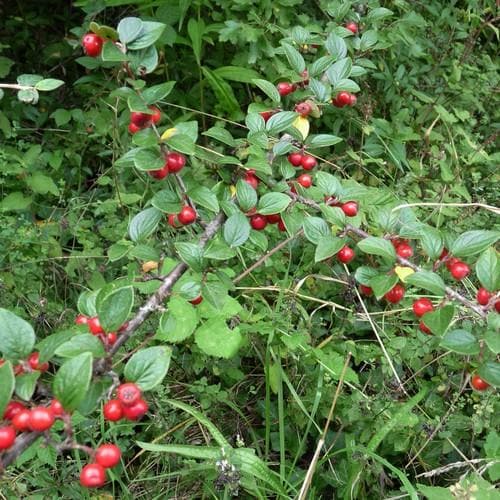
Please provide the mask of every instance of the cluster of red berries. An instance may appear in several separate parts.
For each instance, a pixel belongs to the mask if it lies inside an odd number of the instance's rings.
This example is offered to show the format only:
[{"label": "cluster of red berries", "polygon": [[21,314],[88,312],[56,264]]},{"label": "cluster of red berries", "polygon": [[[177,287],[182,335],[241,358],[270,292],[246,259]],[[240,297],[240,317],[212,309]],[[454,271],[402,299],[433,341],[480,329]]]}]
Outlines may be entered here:
[{"label": "cluster of red berries", "polygon": [[184,167],[186,163],[186,157],[179,153],[174,152],[170,152],[166,154],[164,167],[160,169],[148,171],[149,175],[158,180],[165,178],[169,174],[175,174],[181,171]]},{"label": "cluster of red berries", "polygon": [[286,231],[285,225],[280,215],[281,214],[273,214],[267,215],[255,214],[250,216],[250,224],[253,229],[260,231],[264,229],[269,224],[277,224],[278,229],[283,232]]},{"label": "cluster of red berries", "polygon": [[75,324],[80,325],[87,325],[89,332],[93,335],[98,337],[104,344],[109,346],[114,345],[118,337],[117,335],[122,332],[128,327],[128,323],[123,324],[118,330],[117,332],[111,332],[106,334],[97,316],[92,317],[88,317],[84,315],[80,314],[75,319]]},{"label": "cluster of red berries", "polygon": [[348,217],[354,217],[358,214],[359,206],[357,202],[352,200],[342,203],[336,198],[331,196],[325,196],[325,203],[330,206],[339,207],[344,213]]},{"label": "cluster of red berries", "polygon": [[353,94],[346,91],[343,91],[338,93],[336,97],[331,100],[332,104],[336,107],[343,108],[341,107],[349,106],[353,106],[355,105],[357,101],[357,97]]},{"label": "cluster of red berries", "polygon": [[409,244],[408,240],[406,240],[397,238],[392,240],[391,241],[395,249],[396,253],[399,257],[407,259],[413,256],[413,249]]},{"label": "cluster of red berries", "polygon": [[[39,358],[39,352],[32,352],[25,362],[22,362],[14,366],[14,373],[16,376],[31,371],[37,371],[44,372],[48,370],[49,366],[48,362],[40,363]],[[0,366],[2,366],[6,361],[0,358]]]},{"label": "cluster of red berries", "polygon": [[305,170],[311,170],[318,165],[317,159],[312,156],[301,152],[294,152],[289,154],[287,158],[289,163],[295,167],[301,167]]},{"label": "cluster of red berries", "polygon": [[0,451],[8,450],[15,442],[17,433],[30,432],[44,432],[50,429],[54,423],[56,418],[60,417],[64,414],[64,410],[59,400],[53,399],[48,407],[40,406],[28,408],[22,403],[15,401],[10,401],[7,406],[3,415],[3,420],[9,423],[5,425],[0,425]]},{"label": "cluster of red berries", "polygon": [[106,420],[115,422],[124,418],[131,421],[136,421],[141,419],[146,413],[149,407],[147,402],[142,397],[142,393],[139,387],[134,383],[123,383],[116,389],[116,399],[112,399],[106,402],[103,407],[103,415]]},{"label": "cluster of red berries", "polygon": [[135,112],[131,112],[130,117],[130,121],[128,129],[131,134],[135,134],[141,130],[149,127],[154,124],[157,124],[161,119],[161,112],[159,108],[152,106],[148,106],[152,113]]},{"label": "cluster of red berries", "polygon": [[178,214],[168,214],[168,223],[171,227],[176,228],[191,224],[196,221],[197,215],[195,210],[189,205],[185,205]]},{"label": "cluster of red berries", "polygon": [[104,39],[98,35],[94,33],[86,33],[82,39],[82,44],[84,52],[87,56],[92,57],[97,57],[101,54],[104,42]]},{"label": "cluster of red berries", "polygon": [[93,455],[95,462],[85,465],[82,469],[80,475],[80,483],[83,487],[90,488],[97,488],[103,486],[106,480],[106,469],[114,467],[120,462],[121,456],[121,451],[119,447],[113,444],[103,444],[96,449]]}]

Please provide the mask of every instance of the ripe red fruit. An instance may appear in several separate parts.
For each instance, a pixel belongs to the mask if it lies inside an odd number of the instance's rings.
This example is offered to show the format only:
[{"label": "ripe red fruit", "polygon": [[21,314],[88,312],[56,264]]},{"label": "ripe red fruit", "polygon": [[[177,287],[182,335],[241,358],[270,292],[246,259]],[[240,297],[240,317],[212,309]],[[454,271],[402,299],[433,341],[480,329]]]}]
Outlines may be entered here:
[{"label": "ripe red fruit", "polygon": [[258,178],[256,177],[252,174],[249,174],[248,171],[245,175],[245,177],[243,180],[249,184],[252,188],[256,190],[258,186],[259,182]]},{"label": "ripe red fruit", "polygon": [[358,31],[358,25],[354,22],[350,21],[352,22],[348,22],[345,26],[345,28],[352,32],[354,34],[356,34]]},{"label": "ripe red fruit", "polygon": [[201,295],[199,296],[194,299],[190,301],[191,304],[196,305],[200,304],[203,300],[203,298]]},{"label": "ripe red fruit", "polygon": [[188,205],[187,205],[182,208],[180,212],[177,216],[178,221],[182,224],[184,225],[188,225],[192,223],[196,220],[197,215],[194,209]]},{"label": "ripe red fruit", "polygon": [[79,325],[82,324],[87,324],[88,320],[89,319],[85,316],[80,314],[81,315],[77,315],[77,316],[75,319],[75,324]]},{"label": "ripe red fruit", "polygon": [[297,167],[301,166],[302,159],[303,157],[302,153],[298,152],[292,152],[294,153],[290,153],[287,158],[289,162],[290,163],[294,166]]},{"label": "ripe red fruit", "polygon": [[280,218],[280,219],[277,224],[279,231],[284,232],[286,231],[286,227],[284,222],[283,219]]},{"label": "ripe red fruit", "polygon": [[169,169],[168,165],[166,165],[160,169],[152,170],[148,171],[148,174],[152,177],[158,180],[160,180],[166,177],[169,173]]},{"label": "ripe red fruit", "polygon": [[91,57],[95,57],[99,56],[102,50],[104,40],[99,36],[93,33],[88,33],[82,38],[82,43],[83,49],[86,55]]},{"label": "ripe red fruit", "polygon": [[297,181],[302,187],[307,188],[311,187],[312,183],[312,179],[310,175],[308,174],[301,174],[297,179]]},{"label": "ripe red fruit", "polygon": [[351,95],[349,92],[343,91],[337,95],[335,99],[332,100],[332,104],[333,104],[337,107],[343,107],[351,104]]},{"label": "ripe red fruit", "polygon": [[428,312],[432,311],[435,308],[429,298],[420,298],[414,302],[412,307],[414,312],[417,317],[421,317],[422,316]]},{"label": "ripe red fruit", "polygon": [[142,418],[148,410],[148,403],[142,399],[139,399],[134,405],[128,406],[124,406],[123,409],[124,417],[130,420],[138,420]]},{"label": "ripe red fruit", "polygon": [[182,170],[186,163],[186,157],[179,153],[173,152],[169,152],[166,156],[166,164],[170,173],[176,173]]},{"label": "ripe red fruit", "polygon": [[161,119],[161,111],[160,109],[153,106],[150,106],[149,109],[153,112],[150,116],[151,121],[155,124],[157,124]]},{"label": "ripe red fruit", "polygon": [[26,409],[25,405],[19,402],[15,401],[10,401],[7,406],[4,412],[3,417],[4,420],[11,420],[19,413],[23,410]]},{"label": "ripe red fruit", "polygon": [[477,301],[480,305],[487,305],[492,295],[489,291],[482,287],[478,289],[476,297]]},{"label": "ripe red fruit", "polygon": [[178,223],[176,214],[169,214],[168,217],[168,223],[171,227],[176,228],[182,227],[178,224]]},{"label": "ripe red fruit", "polygon": [[110,468],[116,466],[120,461],[121,456],[121,452],[119,447],[113,444],[106,444],[99,446],[96,451],[95,459],[98,464],[105,468]]},{"label": "ripe red fruit", "polygon": [[128,406],[135,404],[141,397],[142,393],[139,387],[134,383],[125,383],[120,385],[117,389],[117,398],[123,405]]},{"label": "ripe red fruit", "polygon": [[51,428],[54,422],[55,418],[54,414],[50,408],[42,407],[36,407],[31,410],[30,415],[29,425],[31,430],[38,432],[42,432],[47,430]]},{"label": "ripe red fruit", "polygon": [[120,420],[123,416],[123,407],[120,401],[116,399],[112,399],[105,403],[103,407],[103,415],[106,420],[111,421],[116,421]]},{"label": "ripe red fruit", "polygon": [[451,267],[456,264],[456,263],[461,262],[458,258],[454,257],[449,257],[445,264],[449,271],[450,269],[451,271]]},{"label": "ripe red fruit", "polygon": [[83,487],[90,488],[95,488],[100,487],[104,485],[106,480],[106,475],[104,467],[100,464],[92,463],[93,464],[88,464],[83,467],[80,474],[80,483]]},{"label": "ripe red fruit", "polygon": [[387,292],[384,296],[388,302],[395,304],[399,302],[403,299],[405,292],[405,290],[403,286],[399,284],[396,284],[392,289]]},{"label": "ripe red fruit", "polygon": [[4,426],[0,427],[0,451],[5,450],[9,448],[14,444],[16,437],[16,433],[14,427],[10,426]]},{"label": "ripe red fruit", "polygon": [[419,325],[419,329],[424,333],[428,335],[432,335],[432,333],[430,329],[425,325],[423,321],[420,321]]},{"label": "ripe red fruit", "polygon": [[52,399],[49,407],[54,415],[55,417],[63,415],[65,411],[62,405],[59,400],[55,399]]},{"label": "ripe red fruit", "polygon": [[312,170],[316,165],[317,167],[317,159],[310,155],[303,155],[301,161],[301,165],[304,170]]},{"label": "ripe red fruit", "polygon": [[303,118],[307,116],[311,113],[312,109],[312,107],[309,103],[305,102],[301,102],[301,103],[296,104],[295,108],[294,108],[296,112],[300,114]]},{"label": "ripe red fruit", "polygon": [[404,243],[400,243],[396,248],[396,254],[400,257],[407,259],[413,256],[413,251],[412,247],[408,244]]},{"label": "ripe red fruit", "polygon": [[285,96],[295,91],[296,87],[294,84],[287,82],[279,82],[276,87],[278,91],[281,96]]},{"label": "ripe red fruit", "polygon": [[140,131],[141,129],[142,128],[138,126],[133,123],[131,123],[128,125],[128,129],[131,134],[134,134]]},{"label": "ripe red fruit", "polygon": [[349,201],[343,204],[342,204],[340,208],[341,208],[345,215],[349,217],[353,217],[357,215],[358,211],[358,206],[357,202],[353,201]]},{"label": "ripe red fruit", "polygon": [[448,254],[449,253],[447,249],[445,248],[444,247],[439,257],[439,260],[441,260],[445,258]]},{"label": "ripe red fruit", "polygon": [[350,262],[354,259],[355,255],[355,254],[354,250],[347,246],[345,246],[341,248],[337,254],[337,257],[339,261],[346,264]]},{"label": "ripe red fruit", "polygon": [[356,104],[357,100],[357,99],[356,95],[352,94],[350,94],[350,99],[349,104],[350,106],[354,106]]},{"label": "ripe red fruit", "polygon": [[273,109],[268,111],[263,111],[259,113],[266,123],[269,119],[274,113]]},{"label": "ripe red fruit", "polygon": [[24,432],[30,430],[30,411],[26,409],[18,413],[12,420],[12,425],[16,431],[20,432]]},{"label": "ripe red fruit", "polygon": [[364,285],[361,284],[359,287],[361,293],[366,296],[371,296],[373,293],[373,291],[371,287]]},{"label": "ripe red fruit", "polygon": [[107,336],[106,338],[107,342],[108,345],[110,346],[114,345],[117,340],[117,334],[114,332],[110,332]]},{"label": "ripe red fruit", "polygon": [[476,374],[471,377],[471,384],[473,388],[479,391],[483,391],[489,388],[491,386],[487,382],[482,379],[479,375]]},{"label": "ripe red fruit", "polygon": [[49,367],[49,363],[47,362],[40,364],[39,359],[39,354],[38,352],[34,352],[28,357],[28,362],[33,371],[34,370],[35,370],[43,372],[47,371]]},{"label": "ripe red fruit", "polygon": [[130,123],[140,128],[144,127],[147,124],[151,117],[149,114],[140,112],[131,112],[130,117]]},{"label": "ripe red fruit", "polygon": [[495,302],[495,309],[499,314],[500,312],[500,300],[499,300]]},{"label": "ripe red fruit", "polygon": [[281,219],[281,218],[280,214],[269,214],[271,215],[266,215],[266,219],[269,224],[278,224]]},{"label": "ripe red fruit", "polygon": [[90,332],[95,335],[99,334],[104,333],[104,331],[97,316],[89,318],[88,317],[87,325],[89,329]]},{"label": "ripe red fruit", "polygon": [[465,278],[470,273],[470,269],[468,265],[463,262],[460,261],[455,263],[450,267],[450,272],[453,277],[457,280],[461,280]]},{"label": "ripe red fruit", "polygon": [[258,214],[251,217],[250,222],[251,227],[256,230],[263,230],[267,225],[267,221],[266,217]]}]

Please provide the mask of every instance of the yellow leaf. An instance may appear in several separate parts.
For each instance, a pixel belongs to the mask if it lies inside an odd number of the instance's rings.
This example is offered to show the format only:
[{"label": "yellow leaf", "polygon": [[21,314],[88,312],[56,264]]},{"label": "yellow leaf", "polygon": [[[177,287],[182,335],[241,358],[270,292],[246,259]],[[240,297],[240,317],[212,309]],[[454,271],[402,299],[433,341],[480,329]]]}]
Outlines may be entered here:
[{"label": "yellow leaf", "polygon": [[231,197],[235,197],[237,192],[235,185],[230,185],[229,190],[230,188]]},{"label": "yellow leaf", "polygon": [[310,125],[310,124],[307,118],[300,116],[296,118],[297,119],[293,122],[292,126],[298,130],[301,134],[304,140],[306,139],[309,133]]},{"label": "yellow leaf", "polygon": [[408,277],[413,274],[414,274],[415,271],[409,267],[397,266],[395,268],[395,272],[396,274],[402,282],[405,282],[407,277]]},{"label": "yellow leaf", "polygon": [[158,269],[158,262],[154,261],[148,261],[142,264],[142,271],[145,273],[149,272],[149,271]]},{"label": "yellow leaf", "polygon": [[170,128],[166,130],[165,131],[161,136],[161,140],[164,141],[168,139],[177,133],[177,129],[175,128]]}]

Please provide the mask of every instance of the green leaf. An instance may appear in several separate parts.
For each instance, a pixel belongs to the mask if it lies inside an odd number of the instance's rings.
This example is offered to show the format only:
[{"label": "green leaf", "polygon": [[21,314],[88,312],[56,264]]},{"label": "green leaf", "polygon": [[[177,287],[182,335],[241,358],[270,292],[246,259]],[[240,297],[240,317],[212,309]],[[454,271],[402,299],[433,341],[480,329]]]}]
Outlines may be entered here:
[{"label": "green leaf", "polygon": [[149,391],[161,383],[167,372],[169,367],[172,352],[170,348],[163,346],[149,347],[151,348],[142,349],[135,353],[128,361],[124,369],[124,376],[127,381],[136,383],[144,391]]},{"label": "green leaf", "polygon": [[378,237],[368,237],[358,242],[358,248],[364,252],[368,254],[381,256],[391,262],[394,262],[396,259],[396,255],[395,250],[393,246],[388,240]]},{"label": "green leaf", "polygon": [[491,385],[496,387],[500,387],[500,363],[491,361],[485,363],[478,368],[478,373],[481,378]]},{"label": "green leaf", "polygon": [[487,330],[485,334],[484,339],[489,350],[494,354],[499,354],[500,352],[500,336],[498,332],[493,330]]},{"label": "green leaf", "polygon": [[195,341],[199,348],[206,354],[211,356],[225,358],[227,359],[233,357],[237,353],[242,341],[242,337],[239,331],[239,328],[229,329],[223,319],[215,318],[209,320],[197,329],[195,333]]},{"label": "green leaf", "polygon": [[236,185],[236,195],[239,205],[242,210],[246,212],[255,207],[256,207],[258,199],[255,189],[242,179],[239,179]]},{"label": "green leaf", "polygon": [[270,82],[266,80],[260,79],[253,79],[252,82],[254,84],[262,90],[274,103],[278,103],[281,101],[281,97],[275,85]]},{"label": "green leaf", "polygon": [[219,212],[220,209],[217,197],[210,189],[204,186],[197,186],[194,188],[189,190],[187,194],[195,203],[206,208],[211,211],[215,213]]},{"label": "green leaf", "polygon": [[446,349],[462,354],[471,355],[478,354],[480,350],[479,342],[473,334],[468,331],[461,329],[457,329],[448,332],[444,335],[440,343],[440,346]]},{"label": "green leaf", "polygon": [[304,220],[303,225],[304,233],[307,239],[312,243],[317,245],[322,237],[331,236],[331,230],[327,223],[321,218],[317,217],[308,217]]},{"label": "green leaf", "polygon": [[129,225],[129,234],[132,241],[137,242],[143,240],[152,234],[156,229],[163,216],[162,212],[156,208],[150,207],[140,212],[134,216]]},{"label": "green leaf", "polygon": [[447,488],[442,487],[430,486],[422,484],[417,484],[418,490],[424,495],[427,500],[455,500],[456,496],[452,494],[450,490]]},{"label": "green leaf", "polygon": [[127,55],[122,52],[112,41],[108,41],[104,43],[103,48],[101,54],[102,60],[108,62],[118,62],[127,61],[128,59]]},{"label": "green leaf", "polygon": [[[198,323],[198,316],[195,307],[181,297],[173,297],[168,304],[168,310],[161,316],[158,330],[155,337],[160,340],[173,343],[181,342],[192,335]],[[196,291],[192,295],[191,300],[200,295],[200,288],[198,284]]]},{"label": "green leaf", "polygon": [[137,441],[138,446],[147,451],[165,453],[171,453],[180,455],[186,457],[204,460],[216,461],[218,459],[222,457],[222,451],[220,447],[200,446],[192,445],[160,444]]},{"label": "green leaf", "polygon": [[257,209],[258,213],[264,215],[276,214],[282,212],[288,207],[291,202],[291,198],[287,195],[283,193],[272,192],[265,194],[260,198]]},{"label": "green leaf", "polygon": [[331,174],[326,172],[321,171],[316,173],[315,182],[317,187],[321,189],[324,195],[330,196],[335,195],[340,195],[342,191],[341,184],[337,177]]},{"label": "green leaf", "polygon": [[0,387],[0,416],[3,416],[5,410],[7,406],[11,399],[12,395],[14,391],[15,383],[15,378],[12,365],[10,361],[6,361],[3,365],[0,366],[0,378],[1,382]]},{"label": "green leaf", "polygon": [[423,323],[430,329],[432,333],[439,336],[443,335],[449,326],[454,315],[455,309],[453,305],[448,305],[433,311],[425,314],[422,318]]},{"label": "green leaf", "polygon": [[335,237],[332,235],[327,235],[319,238],[315,252],[315,262],[318,262],[328,258],[338,253],[338,252],[344,245],[344,241],[340,238]]},{"label": "green leaf", "polygon": [[[210,305],[218,311],[222,311],[228,299],[228,288],[222,282],[214,281],[210,281],[202,284],[202,295]],[[205,309],[205,300],[199,307],[200,312]]]},{"label": "green leaf", "polygon": [[214,70],[214,73],[218,76],[226,80],[235,81],[245,83],[254,83],[254,79],[259,79],[259,73],[253,69],[244,67],[236,66],[221,66]]},{"label": "green leaf", "polygon": [[337,93],[341,91],[355,92],[359,92],[360,88],[357,83],[352,80],[348,79],[342,79],[335,83],[333,87],[333,93]]},{"label": "green leaf", "polygon": [[340,81],[348,78],[350,75],[352,67],[352,63],[351,58],[347,57],[339,60],[327,69],[326,75],[331,84],[335,87],[338,83]]},{"label": "green leaf", "polygon": [[174,246],[183,262],[184,262],[195,271],[201,271],[203,267],[203,251],[197,244],[184,242],[176,242]]},{"label": "green leaf", "polygon": [[31,325],[27,322],[13,313],[5,309],[0,309],[0,351],[4,356],[13,360],[19,360],[26,359],[32,353],[35,342],[35,334]]},{"label": "green leaf", "polygon": [[329,54],[333,56],[338,60],[346,57],[347,53],[347,47],[344,39],[340,37],[333,32],[329,34],[325,43],[325,47]]},{"label": "green leaf", "polygon": [[289,111],[283,111],[272,115],[266,123],[266,130],[271,134],[277,134],[283,131],[292,125],[298,115],[297,113]]},{"label": "green leaf", "polygon": [[490,291],[497,290],[500,286],[500,264],[497,252],[492,246],[485,251],[481,255],[477,261],[475,268],[477,277],[483,287]]},{"label": "green leaf", "polygon": [[164,83],[153,86],[145,89],[142,93],[142,97],[148,105],[152,105],[168,96],[174,87],[176,83],[175,81],[170,81]]},{"label": "green leaf", "polygon": [[59,190],[53,179],[39,172],[35,172],[32,176],[27,178],[26,182],[35,193],[44,194],[50,193],[55,196],[59,196]]},{"label": "green leaf", "polygon": [[137,150],[135,154],[133,159],[135,167],[140,170],[143,171],[155,170],[163,168],[165,164],[165,158],[161,154],[158,148],[142,148]]},{"label": "green leaf", "polygon": [[357,282],[366,286],[369,286],[370,281],[373,277],[378,275],[378,270],[367,266],[361,266],[356,269],[355,274],[355,278]]},{"label": "green leaf", "polygon": [[173,149],[177,151],[185,154],[190,155],[194,154],[195,150],[195,143],[191,137],[185,134],[176,134],[167,139],[167,144]]},{"label": "green leaf", "polygon": [[127,48],[130,50],[137,50],[146,48],[154,44],[159,38],[162,34],[165,28],[165,24],[161,23],[148,21],[144,21],[141,32],[133,41],[128,44]]},{"label": "green leaf", "polygon": [[315,148],[324,147],[334,145],[342,141],[343,139],[339,137],[333,135],[327,134],[319,134],[315,135],[310,135],[306,142],[310,147]]},{"label": "green leaf", "polygon": [[422,288],[433,293],[438,296],[444,296],[446,286],[442,278],[437,274],[433,272],[423,270],[414,273],[406,278],[405,282],[414,286]]},{"label": "green leaf", "polygon": [[265,129],[265,122],[262,116],[258,113],[248,113],[245,119],[245,123],[249,130],[249,135],[264,131]]},{"label": "green leaf", "polygon": [[17,376],[16,379],[16,383],[15,392],[17,396],[25,401],[30,401],[32,398],[36,388],[37,382],[42,372],[37,371],[33,371],[33,372]]},{"label": "green leaf", "polygon": [[305,63],[304,59],[300,53],[291,45],[287,43],[282,42],[281,44],[284,50],[289,63],[292,68],[296,73],[301,74],[305,69]]},{"label": "green leaf", "polygon": [[440,231],[435,228],[428,226],[424,226],[420,232],[420,241],[425,253],[432,259],[435,259],[439,257],[442,251],[444,246],[444,242]]},{"label": "green leaf", "polygon": [[204,31],[205,33],[205,24],[202,18],[198,20],[190,17],[187,28],[189,36],[191,40],[191,45],[198,65],[202,64],[201,63],[201,53]]},{"label": "green leaf", "polygon": [[55,396],[61,403],[65,409],[70,411],[76,409],[86,396],[90,384],[92,372],[92,356],[90,352],[85,352],[65,362],[60,368],[54,377],[53,386],[53,391]]},{"label": "green leaf", "polygon": [[219,101],[219,105],[231,115],[239,115],[241,111],[239,102],[236,97],[232,88],[228,83],[214,72],[204,66],[201,68],[204,75],[212,89],[216,97]]},{"label": "green leaf", "polygon": [[229,217],[225,223],[224,222],[223,233],[224,239],[230,247],[237,247],[243,245],[248,240],[250,233],[250,225],[246,216],[240,213],[235,213]]},{"label": "green leaf", "polygon": [[90,352],[94,358],[104,357],[105,351],[102,342],[96,336],[89,334],[81,334],[73,337],[69,340],[58,347],[55,351],[55,355],[65,358],[72,358],[83,352]]},{"label": "green leaf", "polygon": [[44,79],[40,81],[35,85],[35,89],[39,91],[51,91],[63,85],[64,85],[65,82],[61,80],[55,79]]},{"label": "green leaf", "polygon": [[373,9],[368,12],[367,18],[370,22],[374,22],[393,15],[392,11],[386,8],[382,7],[378,7]]},{"label": "green leaf", "polygon": [[377,299],[380,299],[390,290],[398,283],[398,277],[394,274],[389,275],[385,274],[378,274],[378,275],[371,277],[368,284],[372,289],[374,294]]},{"label": "green leaf", "polygon": [[4,197],[0,203],[0,210],[5,211],[25,210],[32,202],[32,197],[26,197],[20,192],[12,192]]},{"label": "green leaf", "polygon": [[169,189],[165,189],[156,193],[151,201],[152,205],[158,209],[169,214],[176,213],[180,212],[181,206],[181,201],[178,195],[175,191]]},{"label": "green leaf", "polygon": [[38,90],[37,92],[34,88],[32,89],[27,89],[19,90],[17,93],[17,98],[22,102],[29,104],[37,104],[39,97]]},{"label": "green leaf", "polygon": [[364,51],[368,49],[377,43],[378,39],[377,31],[373,30],[367,30],[362,34],[360,44],[360,50]]},{"label": "green leaf", "polygon": [[142,20],[136,17],[128,17],[121,19],[117,27],[119,38],[122,43],[127,44],[135,40],[140,34],[143,28],[143,24]]},{"label": "green leaf", "polygon": [[480,253],[490,246],[496,243],[500,237],[500,231],[477,230],[473,230],[464,233],[457,238],[451,246],[450,251],[451,254],[456,257],[466,257]]},{"label": "green leaf", "polygon": [[[40,362],[44,362],[50,360],[54,355],[57,348],[64,343],[70,340],[75,334],[74,328],[70,330],[64,330],[50,335],[37,343],[37,349],[39,352],[39,358]],[[85,328],[84,326],[79,328]]]},{"label": "green leaf", "polygon": [[127,320],[131,312],[134,302],[134,291],[132,286],[126,286],[107,293],[99,293],[96,303],[97,314],[103,328],[107,332],[112,332],[118,330]]},{"label": "green leaf", "polygon": [[214,126],[209,129],[201,134],[213,138],[233,148],[236,144],[236,141],[228,130],[222,127],[218,126]]}]

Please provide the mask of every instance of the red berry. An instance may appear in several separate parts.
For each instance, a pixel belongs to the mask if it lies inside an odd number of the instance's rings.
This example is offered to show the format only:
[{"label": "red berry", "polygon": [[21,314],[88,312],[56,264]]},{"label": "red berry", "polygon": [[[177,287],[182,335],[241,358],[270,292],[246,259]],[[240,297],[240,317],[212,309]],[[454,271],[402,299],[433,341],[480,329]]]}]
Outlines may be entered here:
[{"label": "red berry", "polygon": [[489,388],[491,386],[487,382],[482,379],[479,375],[476,374],[471,377],[471,384],[473,388],[479,391],[483,391]]},{"label": "red berry", "polygon": [[89,318],[87,324],[90,332],[95,335],[99,334],[104,333],[104,331],[97,316]]},{"label": "red berry", "polygon": [[352,94],[350,94],[350,99],[349,104],[350,106],[354,106],[356,104],[357,100],[357,99],[356,95]]},{"label": "red berry", "polygon": [[269,224],[276,224],[280,222],[281,218],[280,214],[269,214],[271,215],[266,215],[266,219]]},{"label": "red berry", "polygon": [[500,300],[499,300],[495,302],[495,309],[499,314],[500,312]]},{"label": "red berry", "polygon": [[116,399],[112,399],[105,403],[103,407],[103,415],[106,420],[111,421],[116,421],[120,420],[123,416],[123,410],[122,403]]},{"label": "red berry", "polygon": [[142,128],[133,123],[131,123],[128,125],[128,129],[131,134],[134,134],[140,131],[141,129]]},{"label": "red berry", "polygon": [[286,227],[284,222],[283,219],[280,218],[280,219],[277,224],[279,231],[284,232],[286,231]]},{"label": "red berry", "polygon": [[168,217],[168,223],[171,227],[176,228],[182,227],[178,224],[177,215],[175,214],[169,214]]},{"label": "red berry", "polygon": [[166,165],[168,165],[169,172],[176,173],[182,170],[186,163],[186,157],[179,153],[173,152],[169,152],[166,157]]},{"label": "red berry", "polygon": [[303,157],[302,153],[298,152],[292,152],[294,153],[290,153],[287,158],[289,162],[290,163],[294,166],[297,167],[301,166],[302,158]]},{"label": "red berry", "polygon": [[266,123],[268,123],[267,122],[272,115],[273,117],[274,111],[272,110],[268,110],[270,111],[264,111],[259,113],[262,117]]},{"label": "red berry", "polygon": [[79,314],[75,319],[75,324],[79,325],[83,324],[87,324],[88,320],[88,318],[84,315]]},{"label": "red berry", "polygon": [[52,399],[49,407],[54,415],[56,416],[60,416],[64,414],[65,412],[63,407],[59,400],[55,399]]},{"label": "red berry", "polygon": [[397,284],[383,296],[387,299],[386,300],[394,304],[398,303],[399,302],[403,299],[405,292],[405,290],[403,286],[399,284]]},{"label": "red berry", "polygon": [[356,34],[358,31],[358,25],[354,22],[350,21],[352,22],[348,22],[345,26],[345,28],[352,32],[354,34]]},{"label": "red berry", "polygon": [[199,296],[194,299],[190,301],[191,304],[196,305],[200,304],[203,300],[203,298],[201,295]]},{"label": "red berry", "polygon": [[419,329],[424,333],[428,335],[432,335],[432,333],[430,329],[425,325],[423,321],[420,321],[419,325]]},{"label": "red berry", "polygon": [[311,187],[312,183],[312,179],[310,175],[306,174],[301,174],[297,179],[297,181],[302,187],[307,188]]},{"label": "red berry", "polygon": [[160,169],[152,170],[148,171],[148,174],[152,177],[158,180],[160,180],[166,177],[169,173],[169,169],[168,165],[166,165]]},{"label": "red berry", "polygon": [[180,212],[177,216],[179,222],[183,225],[188,225],[192,223],[196,220],[197,215],[194,209],[187,205],[182,208]]},{"label": "red berry", "polygon": [[412,247],[408,244],[404,243],[401,243],[396,246],[396,253],[399,257],[407,259],[413,256],[413,251]]},{"label": "red berry", "polygon": [[281,96],[285,96],[295,91],[296,88],[294,84],[287,82],[279,82],[276,87],[278,91]]},{"label": "red berry", "polygon": [[449,253],[447,249],[445,248],[444,247],[439,257],[439,260],[441,260],[445,258],[448,254]]},{"label": "red berry", "polygon": [[353,217],[357,215],[358,211],[358,206],[357,202],[353,201],[349,201],[343,204],[342,204],[340,208],[341,208],[345,215],[349,217]]},{"label": "red berry", "polygon": [[455,263],[450,267],[450,272],[453,277],[457,280],[461,280],[465,278],[470,273],[470,269],[468,265],[463,262],[460,261]]},{"label": "red berry", "polygon": [[317,159],[310,155],[303,155],[301,161],[301,166],[306,170],[312,170],[316,165],[317,167]]},{"label": "red berry", "polygon": [[135,404],[141,397],[142,393],[139,387],[134,383],[125,383],[120,385],[117,389],[117,398],[123,405],[128,406]]},{"label": "red berry", "polygon": [[115,344],[117,340],[117,334],[114,332],[110,332],[107,336],[106,338],[107,342],[108,345],[111,346]]},{"label": "red berry", "polygon": [[7,406],[4,412],[3,417],[4,420],[11,420],[19,413],[23,410],[26,409],[25,405],[19,402],[15,401],[10,401]]},{"label": "red berry", "polygon": [[[309,84],[309,74],[307,69],[306,69],[300,73],[301,78],[302,77],[304,86]],[[319,48],[319,45],[314,45],[313,43],[312,47],[317,48]]]},{"label": "red berry", "polygon": [[350,262],[354,259],[355,255],[355,254],[354,250],[347,246],[343,246],[337,254],[337,257],[339,261],[346,264]]},{"label": "red berry", "polygon": [[95,459],[98,464],[105,468],[110,468],[116,466],[120,461],[121,456],[121,452],[119,447],[113,444],[106,444],[99,446],[96,451]]},{"label": "red berry", "polygon": [[9,448],[14,444],[16,437],[16,433],[14,427],[10,426],[6,426],[0,427],[0,451],[5,450]]},{"label": "red berry", "polygon": [[142,399],[139,399],[134,405],[128,406],[124,406],[123,411],[125,419],[126,418],[129,420],[138,420],[142,418],[148,410],[148,403]]},{"label": "red berry", "polygon": [[32,431],[42,432],[47,430],[51,428],[54,422],[55,418],[54,414],[51,409],[44,407],[36,407],[31,410],[30,415],[29,425]]},{"label": "red berry", "polygon": [[351,95],[349,92],[343,91],[341,91],[332,102],[336,107],[343,107],[351,104]]},{"label": "red berry", "polygon": [[127,320],[126,322],[122,324],[118,330],[118,333],[122,333],[128,328],[129,324],[129,323]]},{"label": "red berry", "polygon": [[130,123],[136,126],[140,129],[146,125],[152,116],[148,114],[140,112],[131,112],[130,117]]},{"label": "red berry", "polygon": [[39,362],[39,354],[38,352],[34,352],[28,357],[28,362],[33,371],[34,370],[35,370],[43,372],[47,371],[49,367],[49,363],[45,362],[41,364]]},{"label": "red berry", "polygon": [[252,216],[250,220],[251,227],[256,230],[263,230],[267,225],[267,221],[266,217],[258,214],[253,216]]},{"label": "red berry", "polygon": [[361,293],[366,296],[371,296],[373,293],[373,291],[371,287],[364,285],[361,284],[359,288]]},{"label": "red berry", "polygon": [[161,119],[161,111],[160,109],[153,106],[149,106],[151,107],[149,109],[153,111],[153,113],[154,114],[150,115],[150,118],[154,124],[157,124]]},{"label": "red berry", "polygon": [[252,188],[256,190],[258,186],[259,182],[258,178],[253,175],[254,174],[248,174],[248,172],[245,176],[245,177],[243,180],[249,184]]},{"label": "red berry", "polygon": [[449,257],[448,260],[446,260],[445,264],[449,271],[450,269],[451,271],[451,267],[457,263],[462,261],[455,257]]},{"label": "red berry", "polygon": [[297,104],[294,109],[298,113],[303,117],[305,117],[310,114],[312,110],[312,106],[308,103],[307,102],[303,102]]},{"label": "red berry", "polygon": [[82,43],[83,49],[86,55],[92,57],[96,57],[100,55],[102,48],[104,40],[99,36],[93,33],[88,33],[82,38]]},{"label": "red berry", "polygon": [[480,305],[487,305],[492,295],[489,291],[482,287],[478,289],[476,297],[477,301]]},{"label": "red berry", "polygon": [[12,420],[12,425],[16,431],[20,432],[24,432],[30,430],[30,411],[26,409],[18,413]]},{"label": "red berry", "polygon": [[414,302],[412,307],[414,312],[417,317],[420,317],[434,309],[432,302],[427,298],[420,298]]},{"label": "red berry", "polygon": [[90,488],[95,488],[102,487],[105,483],[106,479],[106,475],[104,467],[100,464],[92,463],[84,466],[80,474],[80,483],[83,487]]}]

